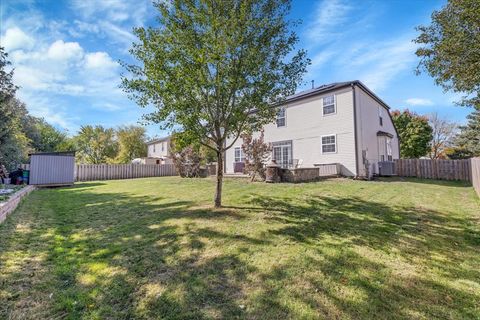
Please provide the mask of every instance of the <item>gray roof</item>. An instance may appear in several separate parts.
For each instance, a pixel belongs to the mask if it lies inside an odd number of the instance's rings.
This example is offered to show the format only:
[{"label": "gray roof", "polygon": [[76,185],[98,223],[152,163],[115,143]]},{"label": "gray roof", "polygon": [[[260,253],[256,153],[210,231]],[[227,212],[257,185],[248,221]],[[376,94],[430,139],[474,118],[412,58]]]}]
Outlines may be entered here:
[{"label": "gray roof", "polygon": [[154,139],[150,141],[149,141],[145,144],[149,145],[164,141],[167,141],[171,139],[171,136],[165,136],[167,137],[157,138],[159,139]]},{"label": "gray roof", "polygon": [[340,82],[331,83],[331,84],[322,85],[318,87],[303,91],[287,97],[282,103],[282,104],[321,94],[322,94],[349,86],[356,85],[362,89],[374,99],[385,107],[385,108],[390,109],[388,105],[364,85],[361,81],[357,80],[352,81]]}]

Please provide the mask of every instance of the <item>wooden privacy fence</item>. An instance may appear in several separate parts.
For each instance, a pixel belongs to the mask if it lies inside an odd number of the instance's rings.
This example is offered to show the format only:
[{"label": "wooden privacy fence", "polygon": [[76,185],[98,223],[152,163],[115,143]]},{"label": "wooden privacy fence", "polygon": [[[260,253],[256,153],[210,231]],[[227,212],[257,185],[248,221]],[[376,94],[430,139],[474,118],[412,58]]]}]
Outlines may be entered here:
[{"label": "wooden privacy fence", "polygon": [[459,180],[472,182],[472,159],[458,160],[441,160],[419,159],[399,159],[395,161],[395,172],[398,176],[407,177],[415,177],[429,179],[452,180]]},{"label": "wooden privacy fence", "polygon": [[128,179],[148,177],[175,176],[177,173],[174,164],[163,164],[159,165],[155,164],[150,165],[136,164],[101,164],[97,165],[93,164],[81,164],[75,166],[75,181],[107,180],[122,179]]}]

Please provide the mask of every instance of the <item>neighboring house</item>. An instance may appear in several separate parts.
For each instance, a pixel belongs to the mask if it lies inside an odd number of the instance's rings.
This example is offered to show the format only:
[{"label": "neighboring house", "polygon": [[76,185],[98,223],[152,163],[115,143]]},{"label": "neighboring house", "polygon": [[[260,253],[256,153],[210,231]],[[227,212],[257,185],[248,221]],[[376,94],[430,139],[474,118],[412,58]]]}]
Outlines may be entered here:
[{"label": "neighboring house", "polygon": [[[399,143],[398,136],[390,115],[389,106],[378,97],[360,81],[351,81],[325,85],[298,93],[287,98],[283,104],[279,106],[276,121],[264,127],[264,141],[272,144],[272,158],[283,167],[312,167],[335,163],[340,164],[342,176],[363,177],[369,174],[378,173],[378,161],[389,161],[399,158]],[[241,172],[243,168],[244,156],[241,147],[243,139],[239,138],[232,147],[225,153],[225,173]],[[226,144],[232,143],[231,139]]]},{"label": "neighboring house", "polygon": [[147,142],[147,157],[139,159],[139,162],[143,164],[163,164],[171,162],[170,157],[170,143],[172,137],[168,136],[163,138],[157,139]]}]

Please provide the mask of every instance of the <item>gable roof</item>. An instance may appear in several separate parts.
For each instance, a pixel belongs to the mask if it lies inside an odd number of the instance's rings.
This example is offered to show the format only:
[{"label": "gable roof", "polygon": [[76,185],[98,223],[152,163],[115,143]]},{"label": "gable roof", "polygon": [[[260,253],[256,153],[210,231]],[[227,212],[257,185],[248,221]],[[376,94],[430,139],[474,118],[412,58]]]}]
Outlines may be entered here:
[{"label": "gable roof", "polygon": [[338,82],[324,85],[311,89],[303,91],[287,97],[281,104],[283,104],[314,96],[330,92],[347,87],[355,85],[362,89],[366,93],[383,106],[388,110],[391,108],[388,105],[359,80],[352,80],[354,81]]},{"label": "gable roof", "polygon": [[164,137],[152,140],[147,142],[146,144],[149,145],[161,142],[170,140],[171,138],[171,136],[168,136]]}]

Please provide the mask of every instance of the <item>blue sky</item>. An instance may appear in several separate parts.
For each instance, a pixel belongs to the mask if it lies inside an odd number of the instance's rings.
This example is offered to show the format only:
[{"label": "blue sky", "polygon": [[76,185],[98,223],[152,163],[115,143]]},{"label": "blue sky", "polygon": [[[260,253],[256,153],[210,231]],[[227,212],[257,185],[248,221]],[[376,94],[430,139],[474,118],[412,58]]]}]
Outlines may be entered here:
[{"label": "blue sky", "polygon": [[[138,123],[145,111],[130,101],[118,86],[122,70],[118,60],[132,62],[127,50],[135,39],[131,32],[134,26],[155,25],[155,12],[149,0],[73,0],[69,1],[51,0],[1,0],[0,5],[0,27],[1,45],[5,47],[15,68],[15,82],[20,85],[19,96],[27,105],[32,114],[43,117],[52,124],[73,134],[83,124],[99,124],[110,127]],[[359,1],[333,0],[315,1],[299,0],[292,3],[292,18],[304,20],[296,30],[300,38],[299,48],[306,48],[312,63],[306,75],[303,89],[311,87],[310,81],[314,80],[316,86],[327,83],[358,79],[365,83],[394,109],[410,109],[422,114],[438,111],[440,115],[461,123],[471,110],[455,106],[453,102],[460,96],[450,93],[444,93],[428,75],[415,76],[414,70],[419,61],[414,54],[416,46],[412,41],[416,36],[415,26],[429,23],[431,11],[442,7],[446,1],[428,0],[393,0]],[[156,125],[148,125],[148,136],[162,136],[166,132],[161,132]]]}]

